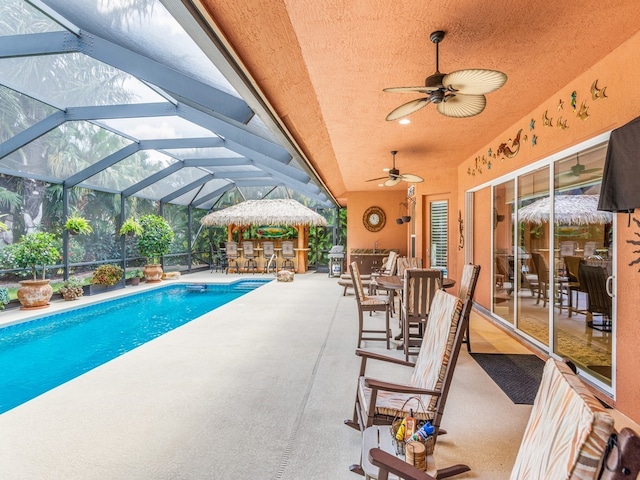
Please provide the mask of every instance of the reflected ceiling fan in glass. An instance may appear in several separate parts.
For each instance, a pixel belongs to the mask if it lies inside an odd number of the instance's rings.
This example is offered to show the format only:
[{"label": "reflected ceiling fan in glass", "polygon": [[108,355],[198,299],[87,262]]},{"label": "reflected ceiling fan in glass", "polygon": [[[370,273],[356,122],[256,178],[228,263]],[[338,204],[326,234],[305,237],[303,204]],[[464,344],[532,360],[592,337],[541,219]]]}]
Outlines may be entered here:
[{"label": "reflected ceiling fan in glass", "polygon": [[571,166],[569,170],[565,172],[560,174],[560,176],[567,177],[579,177],[583,175],[587,175],[594,176],[602,174],[603,169],[598,167],[594,168],[586,168],[586,166],[580,163],[579,154],[576,153],[576,164]]},{"label": "reflected ceiling fan in glass", "polygon": [[386,181],[380,186],[394,186],[403,181],[411,183],[419,183],[424,181],[424,179],[417,175],[408,173],[406,174],[400,174],[400,171],[396,168],[395,161],[395,155],[399,152],[395,151],[391,151],[393,159],[393,167],[390,169],[385,169],[385,171],[388,171],[388,175],[383,177],[376,178],[367,180],[367,182],[378,181],[386,179]]},{"label": "reflected ceiling fan in glass", "polygon": [[486,99],[484,95],[494,91],[503,86],[507,79],[506,74],[495,70],[477,69],[460,70],[445,74],[439,72],[439,44],[445,37],[445,31],[437,31],[430,34],[430,39],[436,46],[436,72],[425,79],[425,86],[411,87],[396,87],[382,89],[386,92],[399,93],[422,93],[428,96],[401,105],[387,115],[386,120],[391,121],[402,118],[421,109],[430,103],[436,104],[438,112],[449,117],[461,118],[474,116],[482,112],[486,105]]}]

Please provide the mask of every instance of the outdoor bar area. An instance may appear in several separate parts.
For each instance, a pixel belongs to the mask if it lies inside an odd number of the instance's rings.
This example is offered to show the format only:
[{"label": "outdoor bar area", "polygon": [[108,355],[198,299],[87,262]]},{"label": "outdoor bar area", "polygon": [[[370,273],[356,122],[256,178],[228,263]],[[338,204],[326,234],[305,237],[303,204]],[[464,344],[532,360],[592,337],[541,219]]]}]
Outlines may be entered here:
[{"label": "outdoor bar area", "polygon": [[[307,273],[308,259],[308,226],[327,226],[327,221],[323,216],[294,200],[281,199],[250,200],[208,214],[201,219],[202,226],[227,226],[228,242],[235,242],[235,251],[230,258],[227,244],[217,247],[226,261],[226,269],[234,270],[238,273],[258,270],[266,273],[271,261],[276,271],[279,267],[288,266],[296,273]],[[243,234],[252,232],[251,226],[257,238],[247,237]],[[264,241],[268,242],[268,251],[266,254]],[[294,229],[293,235],[290,236],[290,229]],[[228,262],[233,259],[233,268]]]}]

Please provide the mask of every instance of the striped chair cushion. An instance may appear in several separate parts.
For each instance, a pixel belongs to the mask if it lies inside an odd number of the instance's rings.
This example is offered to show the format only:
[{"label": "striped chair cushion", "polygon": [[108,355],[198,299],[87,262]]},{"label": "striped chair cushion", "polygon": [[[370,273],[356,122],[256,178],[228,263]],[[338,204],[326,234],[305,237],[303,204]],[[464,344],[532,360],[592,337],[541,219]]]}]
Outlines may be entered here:
[{"label": "striped chair cushion", "polygon": [[478,266],[470,264],[464,264],[459,288],[458,297],[464,301],[468,300],[471,296],[471,287],[474,283],[475,279],[479,274],[479,270]]},{"label": "striped chair cushion", "polygon": [[550,358],[545,365],[543,376],[511,475],[511,480],[535,479],[582,480],[597,478],[600,463],[609,435],[613,432],[614,420],[580,380],[566,365]]},{"label": "striped chair cushion", "polygon": [[[435,294],[426,326],[422,344],[414,369],[410,385],[424,388],[439,391],[442,385],[453,347],[456,332],[463,303],[458,298],[439,289]],[[398,414],[404,403],[410,395],[400,393],[379,391],[377,395],[375,415],[386,415],[392,417]],[[417,410],[416,401],[408,403],[403,413],[408,413],[410,408],[414,410],[414,417],[431,421],[438,397],[427,395],[421,396],[427,411]],[[358,392],[360,404],[364,410],[368,408],[371,392],[364,384],[364,377],[360,377]]]},{"label": "striped chair cushion", "polygon": [[[422,344],[416,362],[411,380],[412,386],[439,391],[442,385],[453,347],[463,303],[460,299],[439,289],[434,296],[425,330]],[[437,402],[437,397],[430,397],[428,407],[434,409]]]}]

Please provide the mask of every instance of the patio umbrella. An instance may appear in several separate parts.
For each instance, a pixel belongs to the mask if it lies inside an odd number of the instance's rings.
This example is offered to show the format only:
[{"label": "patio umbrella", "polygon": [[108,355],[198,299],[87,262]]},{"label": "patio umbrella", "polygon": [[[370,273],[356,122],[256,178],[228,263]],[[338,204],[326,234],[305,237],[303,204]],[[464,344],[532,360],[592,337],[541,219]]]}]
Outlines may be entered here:
[{"label": "patio umbrella", "polygon": [[[612,222],[612,213],[597,210],[599,195],[555,195],[555,211],[554,218],[556,224],[565,225],[578,225],[603,224]],[[523,222],[538,224],[549,222],[551,208],[550,207],[550,197],[544,197],[518,210],[519,219]]]},{"label": "patio umbrella", "polygon": [[218,226],[235,225],[243,227],[253,225],[275,225],[298,226],[303,225],[324,226],[328,225],[325,218],[297,201],[289,199],[269,199],[265,200],[249,200],[209,214],[201,219],[201,223],[205,226]]}]

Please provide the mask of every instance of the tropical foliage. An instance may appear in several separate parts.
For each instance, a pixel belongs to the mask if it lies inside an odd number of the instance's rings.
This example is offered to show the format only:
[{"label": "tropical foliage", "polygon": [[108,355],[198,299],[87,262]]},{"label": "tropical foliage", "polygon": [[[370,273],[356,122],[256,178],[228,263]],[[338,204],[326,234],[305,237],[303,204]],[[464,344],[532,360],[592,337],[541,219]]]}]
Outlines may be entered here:
[{"label": "tropical foliage", "polygon": [[95,271],[90,281],[91,284],[99,284],[108,286],[112,286],[119,282],[123,278],[124,270],[119,266],[111,264],[105,264],[99,266]]},{"label": "tropical foliage", "polygon": [[169,252],[172,243],[174,239],[174,233],[171,227],[165,219],[157,215],[150,214],[140,217],[139,222],[143,232],[138,236],[137,245],[142,256],[146,257],[150,264],[155,264],[160,263],[161,257]]},{"label": "tropical foliage", "polygon": [[133,236],[137,236],[142,234],[142,227],[135,218],[131,217],[125,220],[120,228],[119,233],[121,235]]},{"label": "tropical foliage", "polygon": [[61,255],[58,246],[59,243],[57,238],[54,234],[43,232],[34,232],[23,236],[20,241],[11,245],[4,247],[2,257],[5,264],[13,268],[27,268],[31,269],[33,280],[37,280],[37,269],[41,267],[42,275],[42,279],[45,279],[47,265],[53,265],[60,261]]},{"label": "tropical foliage", "polygon": [[69,217],[65,223],[65,227],[70,233],[74,234],[78,234],[87,235],[93,232],[93,229],[87,219],[76,214]]}]

